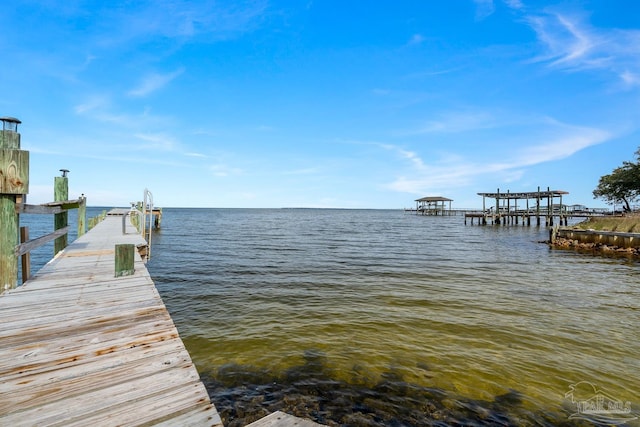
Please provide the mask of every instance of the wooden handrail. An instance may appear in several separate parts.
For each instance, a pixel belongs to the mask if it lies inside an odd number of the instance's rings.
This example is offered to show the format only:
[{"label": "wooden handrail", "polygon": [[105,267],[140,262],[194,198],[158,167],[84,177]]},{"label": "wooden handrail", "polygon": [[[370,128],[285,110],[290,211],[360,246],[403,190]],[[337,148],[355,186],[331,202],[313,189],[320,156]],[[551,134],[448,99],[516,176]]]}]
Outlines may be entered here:
[{"label": "wooden handrail", "polygon": [[16,256],[20,256],[53,240],[63,235],[67,234],[69,230],[69,226],[67,226],[48,234],[28,241],[20,244],[15,247],[15,252]]},{"label": "wooden handrail", "polygon": [[66,210],[79,208],[84,199],[79,199],[62,201],[50,202],[38,205],[35,205],[23,203],[16,203],[16,214],[55,214],[64,212]]}]

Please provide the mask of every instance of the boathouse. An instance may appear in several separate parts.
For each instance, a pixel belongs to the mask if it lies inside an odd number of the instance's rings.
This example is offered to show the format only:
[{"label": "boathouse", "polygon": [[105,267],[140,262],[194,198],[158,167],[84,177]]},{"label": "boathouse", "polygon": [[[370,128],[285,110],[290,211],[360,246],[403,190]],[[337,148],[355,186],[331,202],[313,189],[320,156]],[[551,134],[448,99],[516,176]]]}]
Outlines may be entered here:
[{"label": "boathouse", "polygon": [[[453,200],[445,197],[437,196],[428,196],[416,200],[416,214],[427,215],[451,215],[452,213],[451,203]],[[448,206],[446,205],[448,202]]]},{"label": "boathouse", "polygon": [[554,225],[553,217],[558,218],[560,224],[567,224],[568,210],[562,202],[563,195],[570,194],[566,191],[548,189],[542,192],[539,186],[537,191],[529,192],[501,192],[499,187],[495,193],[476,193],[483,198],[482,212],[471,212],[465,214],[465,224],[468,217],[473,225],[473,218],[479,218],[479,223],[486,224],[490,221],[494,224],[518,224],[521,220],[523,225],[531,225],[531,218],[535,216],[537,225],[541,225],[541,219],[545,218],[545,225]]}]

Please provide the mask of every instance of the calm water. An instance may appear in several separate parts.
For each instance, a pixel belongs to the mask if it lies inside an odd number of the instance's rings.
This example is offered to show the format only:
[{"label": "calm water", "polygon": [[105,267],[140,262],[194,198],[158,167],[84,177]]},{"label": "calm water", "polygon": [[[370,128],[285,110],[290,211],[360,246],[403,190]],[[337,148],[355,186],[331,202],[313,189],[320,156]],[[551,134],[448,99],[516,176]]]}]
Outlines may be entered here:
[{"label": "calm water", "polygon": [[590,385],[627,404],[637,416],[640,399],[640,344],[636,337],[640,319],[640,264],[624,258],[607,258],[551,249],[539,242],[548,238],[547,228],[512,226],[465,226],[462,217],[423,217],[392,210],[234,209],[165,209],[161,231],[154,236],[149,270],[214,401],[229,426],[243,425],[276,408],[332,425],[586,425],[568,419],[577,409],[566,395],[576,383],[583,400],[595,393]]}]

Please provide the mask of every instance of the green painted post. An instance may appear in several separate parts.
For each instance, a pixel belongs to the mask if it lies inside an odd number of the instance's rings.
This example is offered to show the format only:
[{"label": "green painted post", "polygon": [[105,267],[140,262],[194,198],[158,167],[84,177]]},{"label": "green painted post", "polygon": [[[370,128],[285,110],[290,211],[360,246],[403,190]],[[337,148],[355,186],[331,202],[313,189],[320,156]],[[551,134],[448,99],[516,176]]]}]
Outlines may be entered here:
[{"label": "green painted post", "polygon": [[18,264],[18,259],[15,253],[15,247],[18,243],[18,218],[15,212],[15,195],[0,194],[0,284],[1,286],[0,293],[15,288],[17,284]]},{"label": "green painted post", "polygon": [[85,234],[86,230],[86,198],[83,193],[80,198],[79,205],[77,213],[77,236],[79,237]]},{"label": "green painted post", "polygon": [[[68,200],[68,180],[67,176],[68,170],[61,168],[62,176],[54,178],[54,201],[64,201]],[[68,224],[68,213],[65,209],[65,211],[54,215],[54,230],[58,230],[67,226]],[[54,256],[68,245],[68,237],[66,233],[65,235],[58,237],[54,242]]]},{"label": "green painted post", "polygon": [[0,293],[17,286],[18,268],[18,258],[14,250],[19,243],[19,217],[16,211],[16,205],[19,196],[28,194],[29,162],[29,152],[20,150],[20,134],[16,131],[20,120],[10,117],[1,117],[2,129],[0,136]]},{"label": "green painted post", "polygon": [[135,244],[115,244],[115,277],[118,277],[132,275],[134,274],[134,264]]}]

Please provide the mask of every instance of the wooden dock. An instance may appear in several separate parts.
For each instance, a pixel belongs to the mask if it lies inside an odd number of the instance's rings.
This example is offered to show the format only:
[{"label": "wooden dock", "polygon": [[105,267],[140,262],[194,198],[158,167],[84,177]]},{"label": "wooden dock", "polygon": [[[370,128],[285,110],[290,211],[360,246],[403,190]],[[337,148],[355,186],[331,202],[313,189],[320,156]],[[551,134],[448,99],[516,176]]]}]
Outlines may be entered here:
[{"label": "wooden dock", "polygon": [[146,245],[145,241],[127,221],[124,235],[122,217],[108,216],[91,231],[74,242],[23,285],[0,295],[0,426],[137,426],[148,425],[181,426],[222,426],[221,420],[191,360],[139,254],[135,253],[134,274],[114,278],[114,248],[116,244]]},{"label": "wooden dock", "polygon": [[280,411],[276,411],[246,426],[247,427],[322,427],[323,425],[307,419],[297,417]]}]

